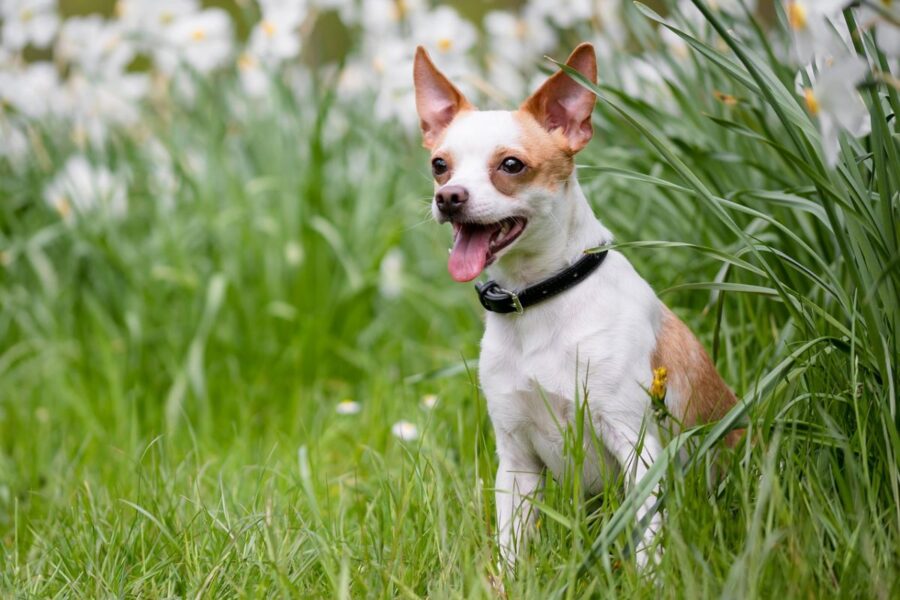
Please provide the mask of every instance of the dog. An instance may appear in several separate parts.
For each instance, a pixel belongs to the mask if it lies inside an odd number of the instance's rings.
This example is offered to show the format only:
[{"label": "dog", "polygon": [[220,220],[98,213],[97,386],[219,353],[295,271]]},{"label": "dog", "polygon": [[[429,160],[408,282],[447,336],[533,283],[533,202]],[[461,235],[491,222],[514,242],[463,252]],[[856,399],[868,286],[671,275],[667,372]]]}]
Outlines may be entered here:
[{"label": "dog", "polygon": [[[619,251],[585,252],[612,243],[612,235],[595,216],[576,178],[574,158],[593,138],[592,119],[595,95],[559,69],[514,111],[478,111],[435,65],[421,46],[414,58],[415,99],[425,148],[430,151],[435,193],[431,207],[435,221],[452,225],[454,238],[447,269],[456,282],[472,281],[486,269],[493,280],[476,288],[487,311],[479,361],[479,377],[495,432],[499,463],[495,488],[500,560],[513,567],[536,517],[531,503],[540,491],[545,470],[559,479],[566,469],[565,426],[574,425],[580,401],[587,404],[583,480],[587,494],[598,494],[609,468],[623,470],[628,487],[641,479],[662,450],[659,428],[651,414],[653,378],[666,374],[665,409],[681,427],[720,419],[737,401],[703,347],[683,322],[659,300],[653,290]],[[598,81],[594,47],[584,42],[573,51],[566,64],[592,83]],[[646,565],[662,523],[658,511],[650,519],[635,553],[639,564]],[[653,493],[636,513],[639,521],[649,514],[655,501]]]}]

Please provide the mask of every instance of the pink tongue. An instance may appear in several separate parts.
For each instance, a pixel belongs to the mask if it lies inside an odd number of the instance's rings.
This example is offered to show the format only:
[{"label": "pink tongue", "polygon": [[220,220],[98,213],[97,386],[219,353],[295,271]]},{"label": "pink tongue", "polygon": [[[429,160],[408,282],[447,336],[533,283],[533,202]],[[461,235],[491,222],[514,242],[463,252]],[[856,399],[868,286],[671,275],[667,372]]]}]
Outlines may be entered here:
[{"label": "pink tongue", "polygon": [[485,267],[489,252],[490,239],[496,228],[491,227],[485,227],[474,225],[463,225],[458,234],[449,258],[448,269],[453,279],[459,282],[469,281],[477,277]]}]

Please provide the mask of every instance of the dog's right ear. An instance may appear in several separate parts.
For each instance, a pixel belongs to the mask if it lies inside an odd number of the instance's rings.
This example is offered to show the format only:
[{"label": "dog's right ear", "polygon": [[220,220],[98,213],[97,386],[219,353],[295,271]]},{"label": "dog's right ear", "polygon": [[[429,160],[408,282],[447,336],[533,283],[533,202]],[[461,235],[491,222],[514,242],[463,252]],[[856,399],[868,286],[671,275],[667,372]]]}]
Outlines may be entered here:
[{"label": "dog's right ear", "polygon": [[463,95],[435,66],[424,48],[419,45],[416,52],[413,73],[417,111],[420,119],[420,124],[423,135],[423,145],[429,149],[433,148],[443,131],[460,111],[474,108]]},{"label": "dog's right ear", "polygon": [[[591,116],[596,99],[595,95],[589,90],[583,87],[563,71],[559,70],[525,101],[520,108],[529,113],[549,132],[561,129],[571,152],[578,152],[587,145],[593,134]],[[591,82],[597,84],[597,67],[594,47],[588,43],[582,43],[575,49],[567,60],[566,65],[574,69]]]}]

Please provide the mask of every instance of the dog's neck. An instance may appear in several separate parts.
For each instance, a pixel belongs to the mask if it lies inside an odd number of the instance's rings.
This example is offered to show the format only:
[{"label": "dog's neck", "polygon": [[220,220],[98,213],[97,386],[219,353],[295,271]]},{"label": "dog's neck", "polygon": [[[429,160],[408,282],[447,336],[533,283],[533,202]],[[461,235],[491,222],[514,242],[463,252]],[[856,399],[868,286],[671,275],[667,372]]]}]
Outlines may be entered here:
[{"label": "dog's neck", "polygon": [[564,185],[560,186],[558,197],[553,199],[551,207],[553,214],[544,216],[540,224],[530,223],[525,237],[505,255],[489,268],[489,274],[501,287],[511,290],[520,290],[554,275],[581,258],[584,250],[612,242],[612,235],[595,216],[573,172]]}]

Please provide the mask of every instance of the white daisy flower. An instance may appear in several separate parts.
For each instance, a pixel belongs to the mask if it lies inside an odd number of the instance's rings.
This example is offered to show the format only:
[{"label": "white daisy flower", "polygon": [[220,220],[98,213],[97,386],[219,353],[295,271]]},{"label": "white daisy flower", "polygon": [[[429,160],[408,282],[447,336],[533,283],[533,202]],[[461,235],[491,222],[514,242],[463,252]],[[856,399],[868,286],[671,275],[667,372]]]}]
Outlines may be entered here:
[{"label": "white daisy flower", "polygon": [[830,51],[833,45],[833,32],[828,22],[841,28],[841,23],[835,19],[843,8],[848,4],[848,0],[785,0],[785,10],[789,27],[792,33],[794,55],[800,64],[808,63],[816,57]]},{"label": "white daisy flower", "polygon": [[431,410],[437,406],[438,400],[438,396],[434,394],[427,394],[421,397],[421,406],[427,410]]},{"label": "white daisy flower", "polygon": [[13,50],[21,50],[30,44],[36,47],[42,48],[48,46],[52,40],[59,26],[59,19],[56,0],[0,0],[0,19],[2,26],[0,41],[4,47]]},{"label": "white daisy flower", "polygon": [[0,71],[0,104],[7,104],[24,116],[31,119],[40,119],[52,114],[56,114],[62,111],[60,81],[55,65],[49,62],[36,62],[25,65],[22,69]]},{"label": "white daisy flower", "polygon": [[820,61],[822,65],[811,87],[804,87],[799,73],[796,81],[797,91],[803,98],[810,114],[817,119],[821,135],[824,154],[828,165],[833,167],[837,161],[839,146],[839,135],[842,130],[857,138],[868,134],[871,129],[870,115],[866,106],[856,87],[865,77],[868,72],[868,66],[865,60],[854,54],[848,54],[842,57],[826,61]]},{"label": "white daisy flower", "polygon": [[342,20],[349,24],[359,24],[367,35],[376,36],[398,34],[400,25],[427,10],[427,3],[423,0],[362,0],[361,9],[352,11],[346,15],[342,14]]},{"label": "white daisy flower", "polygon": [[100,209],[110,216],[116,218],[124,216],[127,209],[127,192],[124,180],[102,166],[93,166],[84,155],[77,155],[70,158],[63,168],[45,188],[43,196],[46,202],[60,214],[66,221],[72,221],[76,215],[83,215]]},{"label": "white daisy flower", "polygon": [[520,15],[505,11],[494,11],[487,14],[483,21],[489,47],[487,80],[508,98],[519,100],[529,92],[526,73],[532,73],[541,61],[544,54],[550,52],[557,44],[557,34],[546,18],[527,5]]},{"label": "white daisy flower", "polygon": [[440,63],[444,72],[451,78],[455,75],[452,68],[465,60],[466,54],[474,45],[477,40],[477,31],[473,24],[460,16],[458,12],[449,6],[440,6],[435,9],[426,13],[417,14],[412,20],[413,46],[420,44],[427,49],[436,62]]},{"label": "white daisy flower", "polygon": [[306,17],[306,13],[301,3],[283,0],[269,0],[261,2],[261,20],[256,24],[251,32],[248,45],[249,53],[267,65],[275,65],[285,60],[292,59],[300,53],[301,45],[301,40],[297,29]]},{"label": "white daisy flower", "polygon": [[593,12],[592,0],[532,0],[531,5],[538,13],[547,18],[557,25],[563,28],[568,28],[580,23],[589,22],[592,16]]},{"label": "white daisy flower", "polygon": [[107,21],[96,14],[82,17],[70,17],[64,21],[56,46],[56,57],[68,64],[76,65],[83,73],[93,76],[118,75],[124,72],[136,53],[135,47],[124,37],[124,29],[116,22]]},{"label": "white daisy flower", "polygon": [[379,292],[386,298],[390,299],[399,297],[403,289],[403,281],[404,259],[402,252],[398,248],[394,248],[387,252],[381,262],[379,269]]},{"label": "white daisy flower", "polygon": [[104,145],[111,128],[133,126],[141,122],[141,103],[148,93],[151,85],[148,74],[125,72],[117,75],[109,74],[103,78],[89,77],[80,73],[71,74],[63,88],[64,93],[60,100],[66,104],[61,110],[62,114],[74,124],[75,141],[80,145],[89,143],[97,147]]},{"label": "white daisy flower", "polygon": [[[876,40],[879,47],[886,55],[892,58],[900,57],[900,15],[900,0],[881,0],[879,10],[865,5],[860,6],[857,21],[858,25],[864,29],[874,29]],[[889,15],[888,19],[885,14]]]},{"label": "white daisy flower", "polygon": [[29,155],[30,149],[30,145],[27,137],[22,130],[7,119],[0,116],[0,156],[6,160],[17,169],[25,165]]},{"label": "white daisy flower", "polygon": [[158,66],[166,73],[172,74],[183,64],[203,75],[225,64],[230,58],[233,48],[232,24],[228,13],[221,9],[209,8],[194,14],[187,14],[176,19],[166,30],[166,45],[157,55]]},{"label": "white daisy flower", "polygon": [[392,427],[391,431],[394,436],[404,441],[413,441],[419,438],[419,431],[417,426],[409,421],[402,420],[395,423]]},{"label": "white daisy flower", "polygon": [[347,399],[338,403],[335,409],[338,414],[343,415],[354,415],[359,413],[362,408],[360,403]]}]

